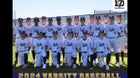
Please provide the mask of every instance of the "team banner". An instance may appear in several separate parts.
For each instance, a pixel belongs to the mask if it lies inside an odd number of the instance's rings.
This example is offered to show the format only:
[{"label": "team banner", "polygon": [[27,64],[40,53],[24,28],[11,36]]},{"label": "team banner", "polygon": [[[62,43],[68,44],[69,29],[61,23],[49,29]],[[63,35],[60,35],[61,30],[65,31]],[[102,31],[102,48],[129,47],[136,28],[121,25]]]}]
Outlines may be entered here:
[{"label": "team banner", "polygon": [[17,74],[17,72],[13,72],[13,78],[129,78],[127,76],[127,72],[113,73],[43,73],[39,72],[33,73],[22,73],[18,72]]}]

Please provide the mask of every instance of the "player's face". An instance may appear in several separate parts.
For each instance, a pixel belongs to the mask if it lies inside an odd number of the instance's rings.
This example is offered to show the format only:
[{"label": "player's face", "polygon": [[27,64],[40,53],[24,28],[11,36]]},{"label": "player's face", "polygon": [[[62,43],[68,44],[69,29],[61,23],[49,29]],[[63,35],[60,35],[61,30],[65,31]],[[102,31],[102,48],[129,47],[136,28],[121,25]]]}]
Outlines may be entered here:
[{"label": "player's face", "polygon": [[59,24],[61,23],[61,20],[56,20],[58,25]]},{"label": "player's face", "polygon": [[42,19],[41,22],[42,24],[46,24],[46,19]]},{"label": "player's face", "polygon": [[99,36],[101,38],[105,37],[104,36],[104,33],[100,33]]},{"label": "player's face", "polygon": [[21,34],[21,38],[25,38],[26,36],[26,34]]},{"label": "player's face", "polygon": [[87,38],[87,34],[83,34],[83,38]]},{"label": "player's face", "polygon": [[72,38],[72,34],[70,33],[68,33],[68,38]]},{"label": "player's face", "polygon": [[79,19],[77,18],[75,18],[74,21],[76,24],[79,23]]},{"label": "player's face", "polygon": [[114,19],[110,19],[110,23],[114,23]]},{"label": "player's face", "polygon": [[52,37],[57,38],[57,34],[56,33],[52,35],[54,36]]},{"label": "player's face", "polygon": [[52,24],[52,20],[49,20],[48,23],[49,24],[51,25]]},{"label": "player's face", "polygon": [[41,38],[42,36],[42,34],[37,34],[38,38]]},{"label": "player's face", "polygon": [[90,17],[90,22],[94,22],[94,17]]},{"label": "player's face", "polygon": [[31,20],[26,20],[27,25],[30,26],[31,24]]},{"label": "player's face", "polygon": [[117,23],[121,23],[121,18],[119,17],[116,18]]},{"label": "player's face", "polygon": [[67,20],[67,23],[68,25],[71,24],[72,20]]},{"label": "player's face", "polygon": [[109,19],[108,17],[104,17],[104,23],[106,23],[110,20]]},{"label": "player's face", "polygon": [[96,19],[96,22],[99,23],[100,23],[100,19]]},{"label": "player's face", "polygon": [[38,21],[35,21],[34,24],[35,26],[38,25]]},{"label": "player's face", "polygon": [[23,25],[23,20],[19,20],[21,21],[18,21],[20,27],[21,26]]},{"label": "player's face", "polygon": [[85,24],[85,20],[81,20],[81,22],[80,20],[81,24]]}]

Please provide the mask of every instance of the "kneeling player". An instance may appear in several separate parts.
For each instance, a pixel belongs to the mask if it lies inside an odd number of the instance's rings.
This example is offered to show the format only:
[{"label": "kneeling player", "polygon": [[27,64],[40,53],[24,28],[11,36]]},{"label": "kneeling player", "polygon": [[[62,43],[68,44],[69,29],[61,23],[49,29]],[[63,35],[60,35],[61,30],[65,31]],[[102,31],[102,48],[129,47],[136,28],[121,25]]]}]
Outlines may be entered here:
[{"label": "kneeling player", "polygon": [[[46,61],[46,54],[45,50],[47,49],[47,43],[45,39],[43,38],[42,37],[42,33],[41,32],[37,32],[37,37],[33,42],[33,49],[35,52],[35,59],[36,67],[41,67],[42,63],[43,65],[42,68],[45,69],[46,67],[46,63],[45,65]],[[42,61],[43,61],[44,62],[42,62]]]},{"label": "kneeling player", "polygon": [[72,65],[72,59],[73,61],[73,68],[76,68],[76,56],[77,56],[76,52],[77,42],[75,41],[78,41],[74,38],[72,38],[73,31],[72,33],[72,31],[68,31],[68,37],[64,42],[65,53],[66,55],[67,65],[70,66]]},{"label": "kneeling player", "polygon": [[58,32],[57,31],[53,31],[53,38],[50,40],[49,45],[49,49],[51,49],[52,53],[52,57],[53,65],[57,67],[55,68],[59,68],[60,66],[60,57],[62,45],[62,43],[60,39],[58,39]]},{"label": "kneeling player", "polygon": [[100,31],[99,33],[99,37],[95,43],[95,46],[94,47],[97,53],[98,58],[99,62],[99,67],[101,67],[102,68],[104,64],[104,62],[103,58],[106,57],[106,63],[107,61],[106,66],[106,70],[109,70],[110,54],[110,46],[109,42],[104,36],[104,31]]},{"label": "kneeling player", "polygon": [[15,46],[16,48],[16,52],[18,52],[19,62],[20,60],[20,65],[22,68],[26,68],[28,65],[28,49],[30,46],[30,42],[28,38],[26,38],[26,33],[23,31],[21,31],[20,34],[21,37],[20,38],[16,40]]},{"label": "kneeling player", "polygon": [[[87,67],[88,61],[88,56],[90,56],[90,63],[91,61],[90,66],[94,66],[92,65],[93,59],[93,51],[91,50],[92,48],[93,47],[91,38],[86,37],[88,36],[88,32],[87,31],[83,31],[83,37],[79,39],[78,46],[78,48],[82,54],[83,65],[81,66],[86,67]],[[89,68],[92,69],[93,69],[93,67]]]}]

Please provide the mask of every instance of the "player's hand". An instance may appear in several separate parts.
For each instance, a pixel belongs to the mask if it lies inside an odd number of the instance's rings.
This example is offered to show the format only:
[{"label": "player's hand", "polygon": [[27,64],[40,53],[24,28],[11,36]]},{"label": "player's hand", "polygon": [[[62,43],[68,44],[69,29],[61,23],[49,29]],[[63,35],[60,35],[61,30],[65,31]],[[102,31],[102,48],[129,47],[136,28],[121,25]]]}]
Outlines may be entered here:
[{"label": "player's hand", "polygon": [[118,37],[121,37],[121,35],[122,34],[118,33]]},{"label": "player's hand", "polygon": [[15,47],[15,41],[14,39],[13,44]]}]

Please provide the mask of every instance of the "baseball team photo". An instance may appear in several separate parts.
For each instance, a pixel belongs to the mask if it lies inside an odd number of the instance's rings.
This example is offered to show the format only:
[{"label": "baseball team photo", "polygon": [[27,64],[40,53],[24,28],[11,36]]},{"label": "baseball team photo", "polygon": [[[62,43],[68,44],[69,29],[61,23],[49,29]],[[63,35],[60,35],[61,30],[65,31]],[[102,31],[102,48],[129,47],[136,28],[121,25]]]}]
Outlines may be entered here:
[{"label": "baseball team photo", "polygon": [[59,12],[54,13],[50,12],[50,15],[44,14],[45,15],[39,14],[35,16],[35,13],[31,14],[30,13],[24,16],[23,17],[24,13],[20,15],[15,15],[21,12],[14,11],[13,26],[13,41],[12,60],[13,72],[26,73],[33,72],[33,73],[37,72],[52,73],[70,73],[75,72],[87,73],[85,72],[94,73],[104,73],[117,72],[115,73],[122,72],[127,72],[128,62],[128,53],[127,42],[128,36],[127,38],[128,32],[127,15],[127,11],[99,10],[92,10],[92,12],[86,13],[78,13],[74,12],[73,14],[68,14],[64,15]]},{"label": "baseball team photo", "polygon": [[[122,21],[122,15],[126,15],[125,14],[117,13],[113,15],[105,14],[101,15],[99,14],[93,15],[95,14],[91,14],[90,13],[89,18],[82,16],[70,16],[64,17],[58,16],[53,18],[49,17],[43,16],[40,18],[36,17],[32,18],[28,17],[26,19],[20,18],[17,19],[17,21],[18,25],[14,27],[14,31],[13,34],[15,38],[14,42],[13,43],[13,62],[14,70],[17,71],[22,71],[23,68],[26,72],[27,70],[25,69],[30,69],[29,71],[33,71],[37,69],[39,69],[43,71],[47,71],[49,72],[52,68],[56,68],[55,70],[61,69],[65,69],[70,68],[70,70],[63,70],[66,71],[78,71],[75,69],[80,68],[84,70],[88,70],[92,72],[94,72],[94,70],[98,71],[98,69],[101,71],[109,70],[112,71],[112,70],[117,71],[127,71],[127,48],[126,43],[127,43],[126,39],[127,35],[127,27],[124,21]],[[61,19],[63,18],[64,19],[65,17],[66,24],[64,25]],[[52,24],[54,19],[55,19],[56,24]],[[87,18],[90,22],[85,22],[86,20]],[[101,23],[101,19],[103,19],[102,21]],[[47,22],[48,24],[45,23]]]}]

